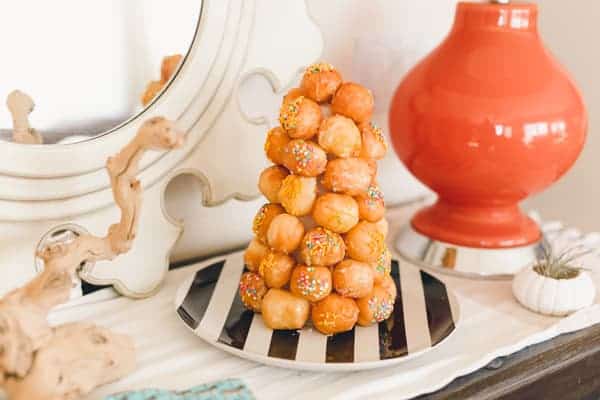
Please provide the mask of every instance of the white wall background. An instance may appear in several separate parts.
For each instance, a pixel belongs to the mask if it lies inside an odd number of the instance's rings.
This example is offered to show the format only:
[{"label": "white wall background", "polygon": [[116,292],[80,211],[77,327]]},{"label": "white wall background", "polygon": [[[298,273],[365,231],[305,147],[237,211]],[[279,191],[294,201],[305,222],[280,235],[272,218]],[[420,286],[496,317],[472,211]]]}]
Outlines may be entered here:
[{"label": "white wall background", "polygon": [[[379,0],[364,1],[360,0],[308,0],[309,10],[322,30],[325,41],[323,59],[335,65],[344,74],[344,79],[357,81],[371,89],[376,97],[375,122],[386,131],[388,106],[396,86],[409,69],[439,43],[448,31],[453,19],[455,5],[458,0],[423,0],[413,1]],[[410,175],[398,160],[391,148],[386,157],[380,164],[379,182],[386,196],[386,201],[390,204],[399,203],[427,193],[426,189]]]},{"label": "white wall background", "polygon": [[539,209],[544,217],[551,219],[560,219],[586,231],[596,231],[600,230],[600,148],[600,139],[598,131],[600,126],[600,50],[597,43],[600,36],[600,1],[580,0],[563,1],[551,0],[539,0],[541,27],[541,34],[547,46],[569,71],[578,84],[587,104],[590,122],[587,143],[582,155],[572,170],[557,184],[526,203],[528,207]]}]

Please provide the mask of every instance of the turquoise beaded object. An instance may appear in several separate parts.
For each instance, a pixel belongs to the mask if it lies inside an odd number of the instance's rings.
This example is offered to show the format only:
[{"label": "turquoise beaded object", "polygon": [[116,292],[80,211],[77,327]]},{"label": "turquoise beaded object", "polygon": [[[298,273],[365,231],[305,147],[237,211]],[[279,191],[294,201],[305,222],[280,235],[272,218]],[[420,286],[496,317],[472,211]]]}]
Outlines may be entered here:
[{"label": "turquoise beaded object", "polygon": [[235,379],[230,379],[202,385],[187,390],[176,392],[164,390],[152,389],[120,393],[106,397],[104,400],[255,400],[255,398],[249,389],[241,380]]}]

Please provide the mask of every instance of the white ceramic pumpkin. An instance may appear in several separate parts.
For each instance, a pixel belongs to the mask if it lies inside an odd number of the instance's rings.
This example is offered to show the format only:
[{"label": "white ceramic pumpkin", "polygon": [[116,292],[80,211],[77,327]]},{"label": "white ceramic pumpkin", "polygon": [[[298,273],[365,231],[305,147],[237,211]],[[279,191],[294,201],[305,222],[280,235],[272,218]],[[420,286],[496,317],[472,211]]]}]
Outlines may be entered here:
[{"label": "white ceramic pumpkin", "polygon": [[544,276],[536,270],[534,265],[527,267],[517,274],[513,281],[513,292],[518,301],[525,307],[537,313],[554,316],[565,316],[593,304],[596,294],[596,288],[589,274],[582,270],[576,270],[571,277],[559,279]]}]

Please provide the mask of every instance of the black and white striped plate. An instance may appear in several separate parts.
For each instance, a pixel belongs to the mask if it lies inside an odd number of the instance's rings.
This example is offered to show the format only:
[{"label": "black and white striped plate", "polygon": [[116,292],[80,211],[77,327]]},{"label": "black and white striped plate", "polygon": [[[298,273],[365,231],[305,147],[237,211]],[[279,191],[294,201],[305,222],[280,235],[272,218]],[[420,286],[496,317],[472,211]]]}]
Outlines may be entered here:
[{"label": "black and white striped plate", "polygon": [[185,280],[178,290],[175,301],[176,311],[187,327],[210,344],[240,357],[267,364],[290,368],[310,370],[360,370],[384,367],[410,359],[438,345],[454,331],[459,317],[459,308],[455,297],[442,282],[432,276],[413,267],[399,268],[398,261],[393,261],[392,275],[398,288],[398,294],[393,315],[386,321],[370,327],[357,327],[349,332],[328,337],[307,326],[301,331],[274,331],[265,326],[260,315],[244,309],[237,290],[240,277],[244,270],[243,253],[239,252],[204,262],[198,266],[198,270]]}]

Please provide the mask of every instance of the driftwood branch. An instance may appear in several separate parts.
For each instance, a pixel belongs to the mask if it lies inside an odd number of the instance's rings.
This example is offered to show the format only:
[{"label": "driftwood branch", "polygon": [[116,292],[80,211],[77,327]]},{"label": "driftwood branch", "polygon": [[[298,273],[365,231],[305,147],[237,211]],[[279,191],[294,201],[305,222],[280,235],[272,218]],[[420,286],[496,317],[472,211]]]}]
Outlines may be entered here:
[{"label": "driftwood branch", "polygon": [[150,81],[147,85],[140,99],[143,106],[147,106],[165,86],[173,75],[183,58],[182,54],[176,54],[163,57],[161,64],[161,78],[157,81]]},{"label": "driftwood branch", "polygon": [[35,105],[30,96],[18,90],[15,90],[8,95],[6,104],[12,116],[13,124],[13,141],[17,143],[26,144],[43,144],[43,137],[31,127],[29,121],[29,115],[34,109]]},{"label": "driftwood branch", "polygon": [[133,368],[134,360],[133,345],[128,339],[91,325],[83,324],[73,324],[52,328],[48,325],[47,316],[52,308],[68,300],[73,279],[79,268],[87,261],[111,260],[130,249],[136,236],[142,197],[141,185],[136,177],[140,159],[147,150],[170,150],[183,144],[183,137],[169,120],[158,117],[146,121],[139,130],[135,138],[114,157],[109,158],[107,165],[115,201],[121,212],[120,222],[110,226],[105,236],[82,235],[67,243],[52,244],[37,253],[44,262],[44,270],[26,285],[13,291],[0,300],[0,382],[7,390],[14,400],[73,399],[97,386],[121,377]]},{"label": "driftwood branch", "polygon": [[132,341],[126,336],[115,334],[106,329],[87,323],[74,323],[60,326],[53,330],[53,335],[46,345],[37,351],[30,369],[23,379],[12,379],[7,382],[6,387],[11,399],[48,400],[78,399],[98,386],[112,382],[131,372],[135,367],[135,351]]}]

